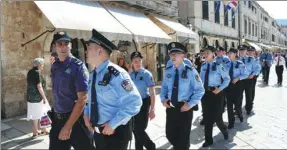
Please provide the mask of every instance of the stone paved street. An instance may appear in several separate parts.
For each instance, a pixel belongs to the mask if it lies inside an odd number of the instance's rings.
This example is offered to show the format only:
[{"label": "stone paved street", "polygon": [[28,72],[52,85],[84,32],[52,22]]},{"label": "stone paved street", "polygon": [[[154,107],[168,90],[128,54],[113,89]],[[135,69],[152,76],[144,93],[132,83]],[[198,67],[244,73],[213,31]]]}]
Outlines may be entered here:
[{"label": "stone paved street", "polygon": [[[287,99],[283,97],[287,97],[287,80],[286,69],[284,72],[284,80],[282,88],[276,85],[277,77],[273,67],[270,72],[270,77],[269,86],[263,86],[260,76],[257,84],[255,104],[254,105],[254,114],[247,118],[244,111],[244,122],[240,123],[238,119],[236,120],[235,129],[229,130],[230,136],[229,140],[225,141],[218,128],[214,128],[214,139],[215,144],[210,148],[215,149],[262,149],[260,148],[269,149],[287,149]],[[1,122],[1,143],[2,149],[47,149],[49,141],[48,136],[39,137],[35,139],[31,139],[31,131],[32,123],[25,121],[25,117],[17,117],[11,119],[5,120]],[[150,123],[148,127],[147,132],[156,143],[157,147],[163,149],[171,149],[170,145],[165,137],[165,110],[160,103],[158,95],[157,97],[156,118],[152,121]],[[204,137],[203,126],[199,126],[199,122],[201,118],[201,110],[194,113],[193,124],[191,132],[191,149],[199,149],[204,141]],[[224,113],[224,121],[227,125],[227,113]],[[132,142],[131,146],[133,149],[134,145]]]}]

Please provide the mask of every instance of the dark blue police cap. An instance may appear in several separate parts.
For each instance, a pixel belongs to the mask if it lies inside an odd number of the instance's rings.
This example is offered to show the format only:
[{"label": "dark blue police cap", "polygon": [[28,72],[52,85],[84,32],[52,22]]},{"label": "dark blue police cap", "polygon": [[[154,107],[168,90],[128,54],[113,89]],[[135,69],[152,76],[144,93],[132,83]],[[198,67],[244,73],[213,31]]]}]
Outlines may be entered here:
[{"label": "dark blue police cap", "polygon": [[101,46],[110,53],[113,51],[111,50],[118,50],[117,46],[114,45],[111,41],[106,38],[100,33],[94,29],[92,31],[92,36],[87,43],[94,43]]},{"label": "dark blue police cap", "polygon": [[61,32],[56,32],[58,33],[54,34],[52,42],[54,44],[59,41],[69,41],[70,43],[71,39],[67,33],[68,32],[63,31],[59,31]]},{"label": "dark blue police cap", "polygon": [[226,51],[225,48],[221,47],[218,47],[218,50],[225,51]]},{"label": "dark blue police cap", "polygon": [[245,50],[249,48],[245,45],[239,45],[238,48],[240,50]]},{"label": "dark blue police cap", "polygon": [[179,52],[186,53],[187,51],[186,47],[181,43],[177,42],[172,42],[170,43],[169,43],[167,47],[168,51],[168,53]]},{"label": "dark blue police cap", "polygon": [[215,52],[216,50],[216,48],[212,46],[208,45],[207,45],[203,48],[206,52],[206,50],[211,50],[209,51]]},{"label": "dark blue police cap", "polygon": [[142,54],[139,52],[133,52],[131,55],[131,60],[132,60],[137,57],[143,58]]},{"label": "dark blue police cap", "polygon": [[238,53],[238,50],[234,48],[230,48],[229,51],[229,52]]},{"label": "dark blue police cap", "polygon": [[256,50],[255,47],[251,46],[249,46],[248,49],[248,51],[255,51]]}]

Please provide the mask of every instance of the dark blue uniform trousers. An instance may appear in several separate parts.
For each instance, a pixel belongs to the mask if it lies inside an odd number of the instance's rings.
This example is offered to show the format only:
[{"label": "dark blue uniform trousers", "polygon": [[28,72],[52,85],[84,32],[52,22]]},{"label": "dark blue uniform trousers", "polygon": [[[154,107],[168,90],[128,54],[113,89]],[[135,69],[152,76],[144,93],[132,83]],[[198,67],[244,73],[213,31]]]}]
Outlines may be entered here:
[{"label": "dark blue uniform trousers", "polygon": [[62,128],[63,128],[65,124],[68,119],[68,117],[61,119],[56,118],[56,116],[52,116],[51,118],[52,122],[52,126],[50,132],[49,138],[50,138],[49,150],[70,150],[72,145],[75,150],[95,150],[95,148],[93,145],[91,137],[89,136],[89,132],[84,123],[82,115],[76,122],[73,127],[72,130],[70,137],[70,139],[66,140],[59,140],[58,137]]},{"label": "dark blue uniform trousers", "polygon": [[183,103],[179,103],[173,108],[167,108],[166,111],[166,136],[170,143],[173,145],[174,149],[175,150],[188,150],[190,146],[190,136],[191,126],[193,115],[193,111],[191,108],[190,110],[185,112],[181,112],[180,110],[183,105]]}]

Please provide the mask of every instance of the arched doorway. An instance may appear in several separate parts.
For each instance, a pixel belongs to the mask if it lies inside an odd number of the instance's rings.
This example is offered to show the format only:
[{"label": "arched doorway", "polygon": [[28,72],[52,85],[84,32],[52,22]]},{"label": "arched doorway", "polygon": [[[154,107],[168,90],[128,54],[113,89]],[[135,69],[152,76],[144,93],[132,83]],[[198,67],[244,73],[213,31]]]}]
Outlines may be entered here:
[{"label": "arched doorway", "polygon": [[203,44],[202,42],[203,47],[204,47],[208,45],[208,42],[206,38],[204,36],[203,40]]},{"label": "arched doorway", "polygon": [[219,43],[217,39],[215,42],[216,49],[217,48],[219,47]]},{"label": "arched doorway", "polygon": [[232,42],[232,48],[235,48],[235,44],[236,43]]},{"label": "arched doorway", "polygon": [[226,51],[228,49],[228,45],[226,40],[224,43],[224,47]]}]

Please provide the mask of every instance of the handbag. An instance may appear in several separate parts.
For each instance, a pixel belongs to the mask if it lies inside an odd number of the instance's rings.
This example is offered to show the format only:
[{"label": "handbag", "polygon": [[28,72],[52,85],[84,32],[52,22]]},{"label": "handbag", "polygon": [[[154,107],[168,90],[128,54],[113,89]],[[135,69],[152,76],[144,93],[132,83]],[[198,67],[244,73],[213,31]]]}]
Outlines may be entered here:
[{"label": "handbag", "polygon": [[40,128],[46,128],[51,126],[52,122],[48,115],[46,114],[45,114],[41,117],[40,122]]}]

